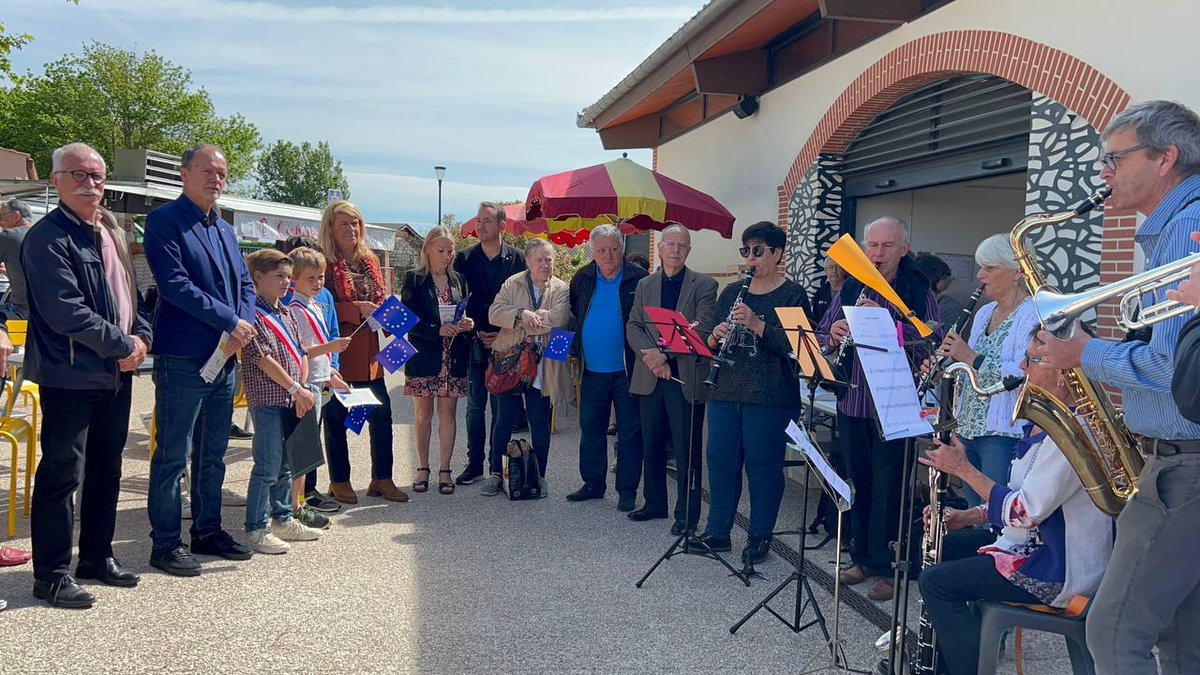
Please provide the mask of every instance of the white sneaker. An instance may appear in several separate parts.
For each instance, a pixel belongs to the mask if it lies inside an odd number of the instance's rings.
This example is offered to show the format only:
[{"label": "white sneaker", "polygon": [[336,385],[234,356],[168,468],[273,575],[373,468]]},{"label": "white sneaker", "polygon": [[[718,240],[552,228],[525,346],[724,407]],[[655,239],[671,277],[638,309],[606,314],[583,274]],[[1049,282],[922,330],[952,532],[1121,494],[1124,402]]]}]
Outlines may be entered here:
[{"label": "white sneaker", "polygon": [[485,496],[495,496],[499,494],[501,485],[501,477],[492,473],[484,481],[481,490],[481,494]]},{"label": "white sneaker", "polygon": [[291,518],[283,523],[272,522],[270,526],[271,532],[280,539],[287,541],[312,541],[320,539],[322,535],[321,530],[305,526],[294,518]]},{"label": "white sneaker", "polygon": [[247,498],[227,488],[222,488],[221,495],[223,506],[234,507],[241,507],[246,506]]},{"label": "white sneaker", "polygon": [[192,520],[192,514],[190,500],[188,496],[184,493],[181,493],[180,498],[181,498],[182,518],[184,520]]},{"label": "white sneaker", "polygon": [[291,545],[277,537],[265,528],[247,534],[247,545],[255,551],[259,553],[268,554],[282,554],[289,551]]},{"label": "white sneaker", "polygon": [[539,498],[544,498],[548,497],[549,491],[548,483],[548,479],[544,478],[540,478],[540,491]]}]

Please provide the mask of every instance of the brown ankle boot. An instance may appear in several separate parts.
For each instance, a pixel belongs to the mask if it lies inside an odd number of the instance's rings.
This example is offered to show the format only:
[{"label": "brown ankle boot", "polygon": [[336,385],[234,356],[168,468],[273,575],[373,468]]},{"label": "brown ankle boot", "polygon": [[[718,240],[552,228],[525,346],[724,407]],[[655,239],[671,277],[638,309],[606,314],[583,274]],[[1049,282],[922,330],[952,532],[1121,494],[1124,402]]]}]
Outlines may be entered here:
[{"label": "brown ankle boot", "polygon": [[357,495],[350,482],[337,482],[329,484],[329,496],[336,501],[345,504],[357,504],[359,501]]},{"label": "brown ankle boot", "polygon": [[405,502],[409,501],[409,495],[403,491],[390,479],[382,479],[378,480],[372,480],[369,484],[367,491],[367,496],[372,497],[382,497],[388,501],[399,502]]}]

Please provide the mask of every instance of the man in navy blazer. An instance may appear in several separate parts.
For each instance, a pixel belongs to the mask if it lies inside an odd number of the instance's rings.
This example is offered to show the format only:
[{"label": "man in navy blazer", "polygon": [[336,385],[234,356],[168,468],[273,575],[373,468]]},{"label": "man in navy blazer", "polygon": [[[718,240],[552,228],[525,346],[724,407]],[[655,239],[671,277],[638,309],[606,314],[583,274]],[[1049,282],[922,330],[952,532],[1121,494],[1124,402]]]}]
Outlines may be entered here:
[{"label": "man in navy blazer", "polygon": [[[254,334],[255,290],[231,225],[220,217],[216,204],[226,184],[227,161],[218,147],[201,143],[183,152],[181,166],[183,196],[149,213],[146,224],[145,253],[160,294],[154,320],[154,380],[156,387],[156,450],[151,463],[148,505],[152,542],[151,565],[175,576],[197,576],[201,567],[192,554],[213,555],[232,560],[247,560],[252,553],[221,528],[221,493],[225,472],[224,457],[232,421],[235,384],[235,358],[230,358],[213,382],[205,382],[199,373],[224,333],[231,335],[226,352],[231,354],[246,344]],[[182,545],[179,483],[192,446],[190,550]]]}]

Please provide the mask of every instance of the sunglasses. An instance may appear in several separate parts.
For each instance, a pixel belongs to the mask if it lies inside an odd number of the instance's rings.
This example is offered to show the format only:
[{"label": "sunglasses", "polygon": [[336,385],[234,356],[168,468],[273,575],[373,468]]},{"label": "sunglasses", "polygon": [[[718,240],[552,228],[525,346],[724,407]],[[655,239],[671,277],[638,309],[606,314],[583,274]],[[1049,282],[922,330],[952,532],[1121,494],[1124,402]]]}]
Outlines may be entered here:
[{"label": "sunglasses", "polygon": [[748,258],[752,257],[757,258],[763,257],[768,250],[772,251],[776,250],[775,247],[760,245],[756,245],[752,247],[744,246],[739,249],[739,254],[744,258]]},{"label": "sunglasses", "polygon": [[1147,144],[1142,143],[1118,152],[1110,152],[1102,156],[1101,163],[1111,171],[1117,170],[1117,159],[1136,151],[1149,147]]}]

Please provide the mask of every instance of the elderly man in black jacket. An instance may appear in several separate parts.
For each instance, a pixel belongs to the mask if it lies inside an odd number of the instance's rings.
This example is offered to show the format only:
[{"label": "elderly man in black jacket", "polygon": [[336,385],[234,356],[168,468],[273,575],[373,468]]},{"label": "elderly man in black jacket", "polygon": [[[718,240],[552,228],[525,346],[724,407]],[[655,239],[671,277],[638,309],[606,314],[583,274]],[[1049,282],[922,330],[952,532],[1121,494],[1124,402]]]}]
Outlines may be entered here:
[{"label": "elderly man in black jacket", "polygon": [[123,448],[126,442],[131,404],[132,375],[145,358],[151,338],[150,322],[141,304],[125,235],[113,215],[100,206],[106,179],[106,163],[94,149],[77,142],[54,151],[51,181],[59,193],[60,205],[31,228],[22,246],[23,269],[37,277],[29,286],[30,336],[25,363],[26,376],[40,385],[43,416],[41,435],[42,454],[32,498],[33,595],[57,607],[84,608],[93,605],[94,595],[80,587],[69,573],[74,519],[73,495],[83,479],[77,579],[93,579],[112,586],[136,586],[140,577],[121,568],[112,551]]},{"label": "elderly man in black jacket", "polygon": [[584,485],[566,498],[571,502],[604,497],[608,463],[606,431],[611,408],[615,404],[617,411],[617,466],[616,485],[619,497],[618,509],[625,512],[634,511],[643,460],[638,406],[628,390],[636,357],[625,340],[625,327],[631,311],[638,282],[647,275],[644,269],[624,262],[622,234],[615,226],[606,225],[594,228],[590,237],[594,260],[575,273],[570,285],[570,301],[576,334],[573,345],[581,359],[582,371],[580,390],[580,472]]}]

